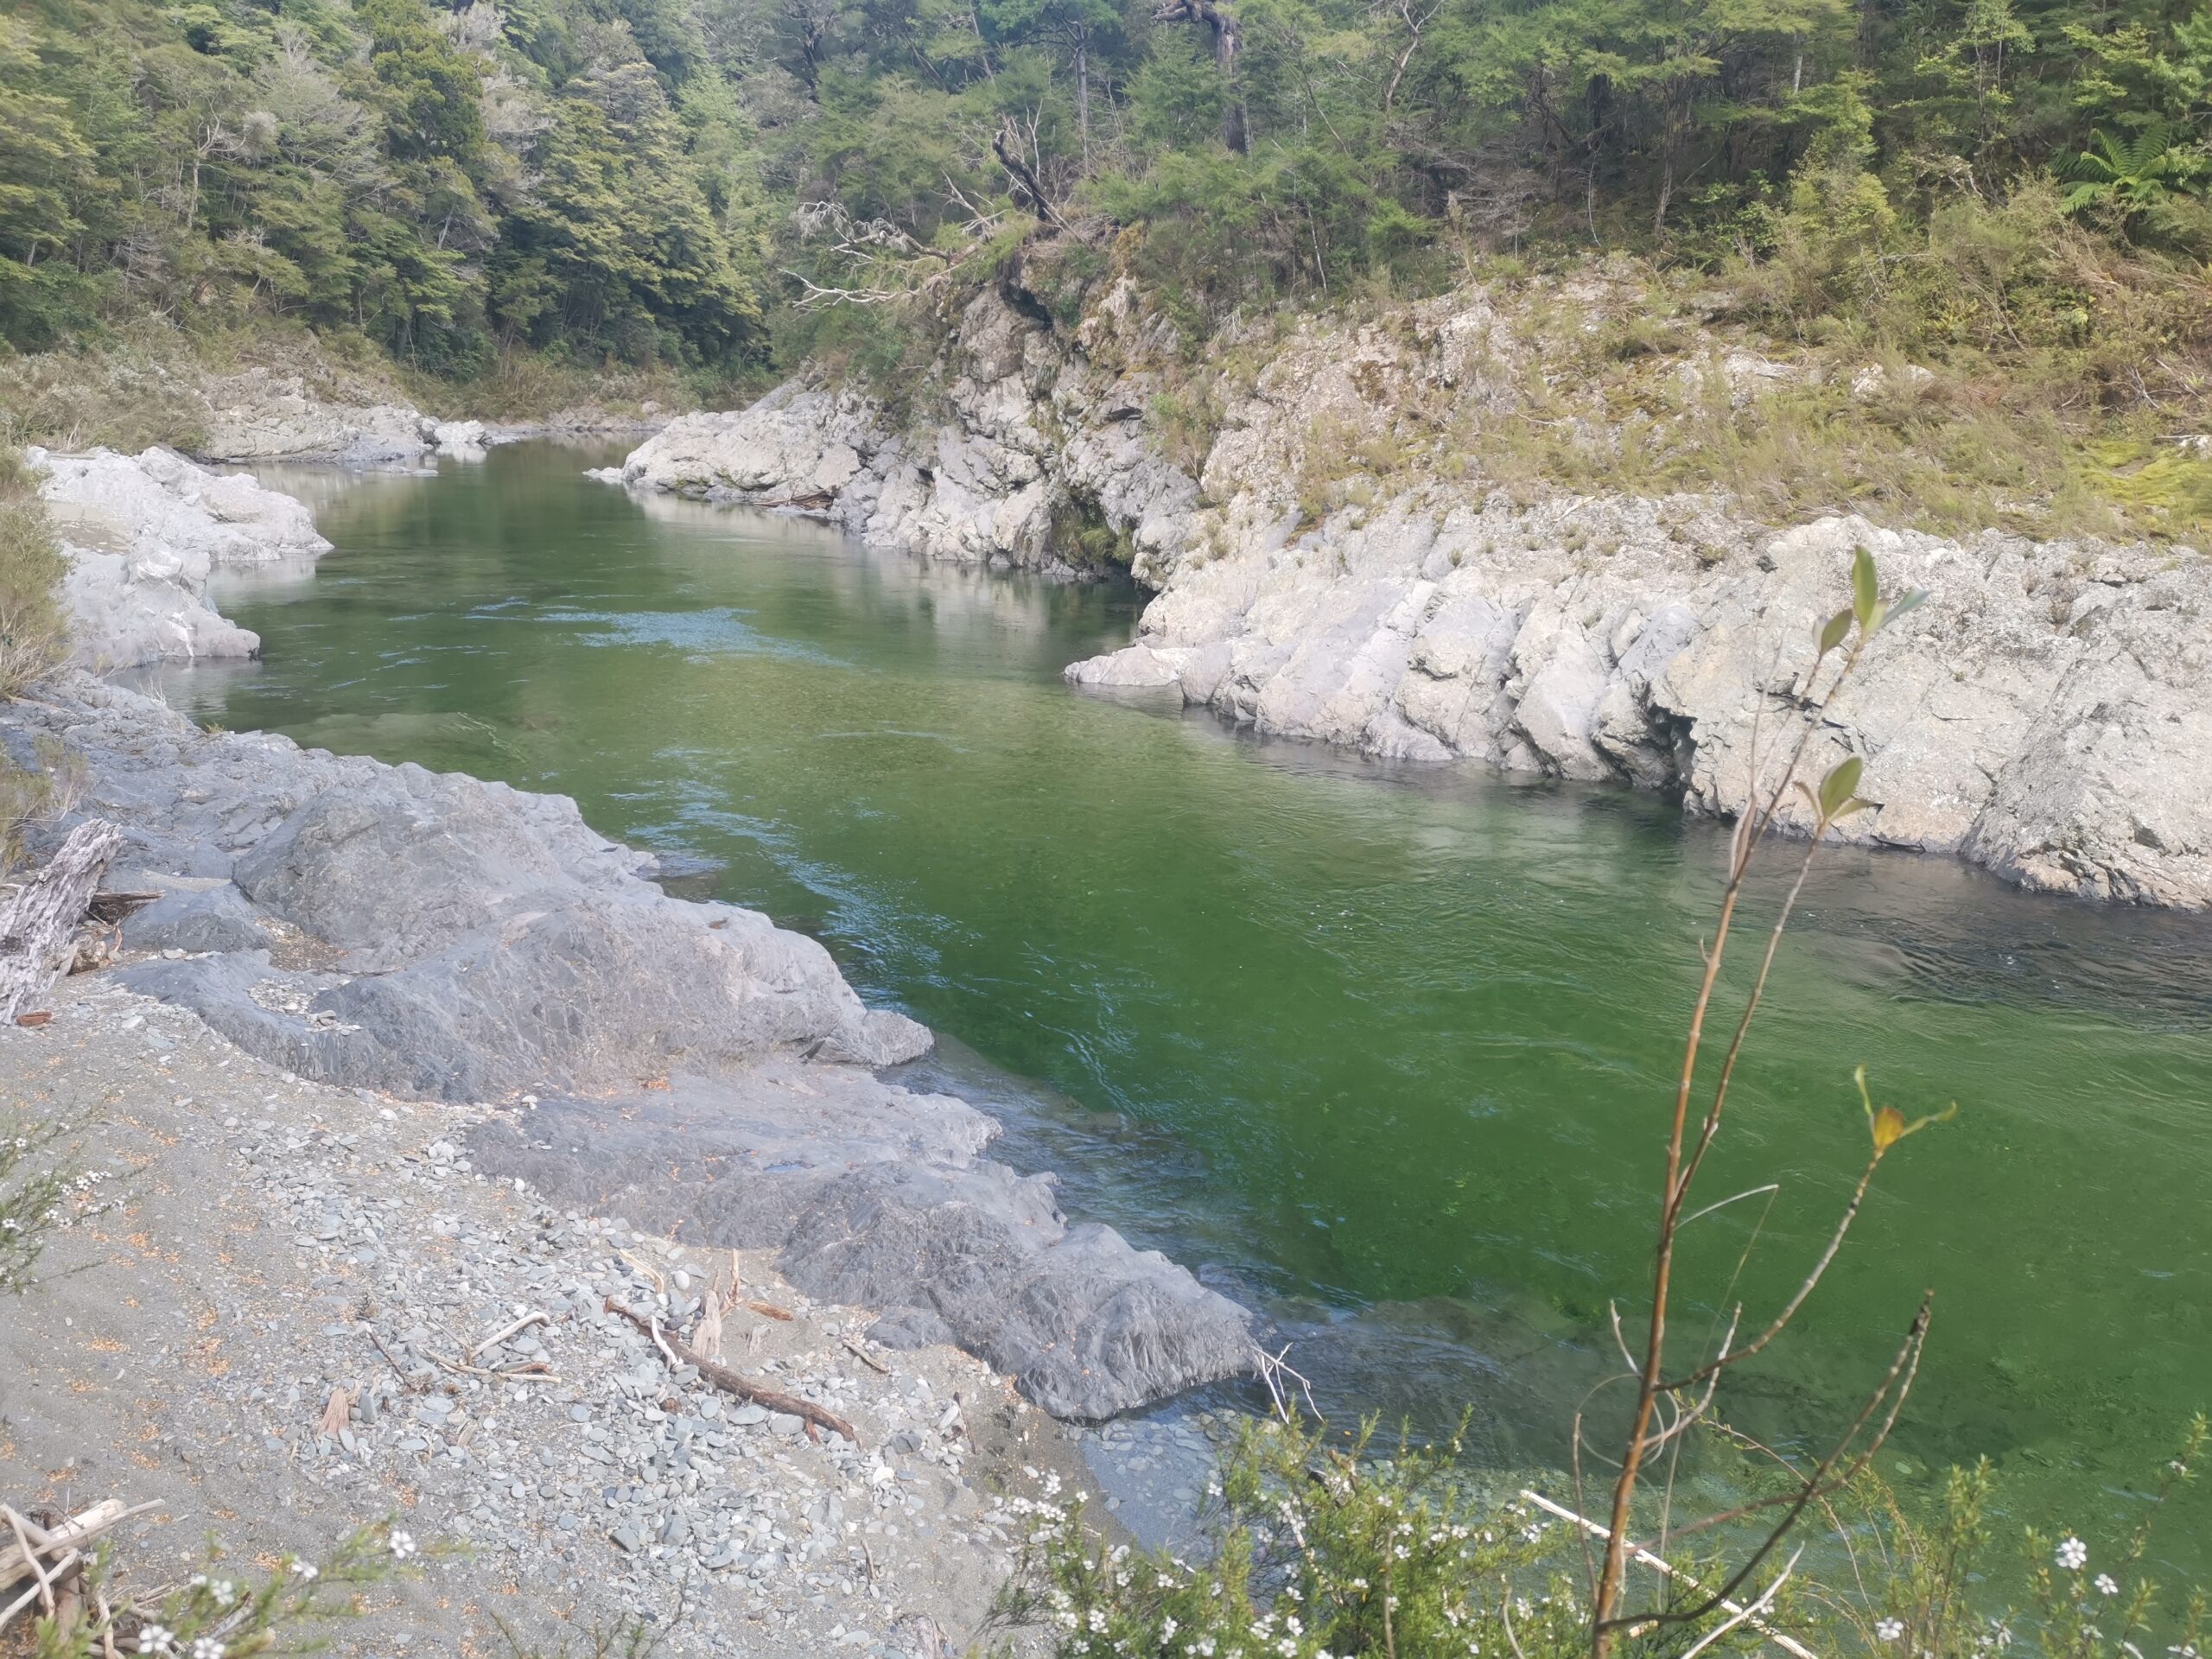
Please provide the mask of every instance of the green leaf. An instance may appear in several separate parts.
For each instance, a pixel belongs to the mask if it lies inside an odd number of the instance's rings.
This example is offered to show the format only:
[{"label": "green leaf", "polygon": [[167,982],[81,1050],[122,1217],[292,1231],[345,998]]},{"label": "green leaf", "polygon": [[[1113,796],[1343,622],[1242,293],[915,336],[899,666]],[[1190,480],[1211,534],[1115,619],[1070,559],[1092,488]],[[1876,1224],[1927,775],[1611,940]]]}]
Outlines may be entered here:
[{"label": "green leaf", "polygon": [[1852,570],[1852,581],[1853,594],[1853,610],[1862,629],[1870,632],[1875,625],[1876,608],[1878,603],[1878,585],[1876,567],[1872,554],[1863,546],[1855,550]]},{"label": "green leaf", "polygon": [[1925,589],[1915,589],[1899,596],[1890,603],[1878,626],[1885,626],[1925,603],[1929,596]]},{"label": "green leaf", "polygon": [[1847,757],[1829,771],[1822,779],[1818,793],[1821,814],[1824,821],[1834,819],[1851,800],[1863,772],[1863,760],[1856,755]]},{"label": "green leaf", "polygon": [[1840,645],[1848,633],[1853,617],[1852,609],[1846,607],[1829,618],[1821,629],[1818,637],[1819,653],[1824,657]]}]

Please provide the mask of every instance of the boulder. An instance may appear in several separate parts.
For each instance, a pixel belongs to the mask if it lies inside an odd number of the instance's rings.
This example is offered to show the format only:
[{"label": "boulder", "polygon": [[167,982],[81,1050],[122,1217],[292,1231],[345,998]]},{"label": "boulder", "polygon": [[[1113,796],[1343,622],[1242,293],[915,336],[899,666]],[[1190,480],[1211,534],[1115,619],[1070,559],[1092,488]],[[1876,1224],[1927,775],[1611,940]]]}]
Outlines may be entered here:
[{"label": "boulder", "polygon": [[330,549],[302,504],[242,474],[220,475],[157,447],[132,458],[100,448],[84,454],[61,454],[35,448],[27,450],[67,567],[60,591],[76,664],[105,671],[156,662],[257,656],[258,637],[220,617],[204,600],[206,582],[215,568],[315,558]]}]

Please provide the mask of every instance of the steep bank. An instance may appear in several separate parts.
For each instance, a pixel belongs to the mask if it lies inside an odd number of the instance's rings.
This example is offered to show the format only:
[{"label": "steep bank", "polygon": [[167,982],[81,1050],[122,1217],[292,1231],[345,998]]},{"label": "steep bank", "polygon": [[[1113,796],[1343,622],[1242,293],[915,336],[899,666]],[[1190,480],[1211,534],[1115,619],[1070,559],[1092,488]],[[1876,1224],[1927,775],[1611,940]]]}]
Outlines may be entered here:
[{"label": "steep bank", "polygon": [[[1774,729],[1856,546],[1872,548],[1891,585],[1927,589],[1929,603],[1882,638],[1855,687],[1830,709],[1811,763],[1862,755],[1868,810],[1839,828],[1859,842],[1958,855],[2033,888],[2193,908],[2212,904],[2212,687],[2196,620],[2212,607],[2212,570],[2189,550],[1889,531],[1837,515],[1776,531],[1723,495],[1572,494],[1529,487],[1496,449],[1529,354],[1517,327],[1481,289],[1403,308],[1370,324],[1310,320],[1250,349],[1260,365],[1198,446],[1175,394],[1172,330],[1122,283],[1070,329],[1013,289],[974,298],[940,356],[894,411],[860,391],[807,374],[745,411],[680,419],[635,452],[620,473],[630,486],[811,511],[872,541],[944,557],[1065,569],[1090,527],[1110,531],[1137,575],[1159,589],[1129,649],[1068,670],[1076,684],[1173,694],[1258,728],[1411,760],[1477,759],[1507,769],[1678,791],[1691,812],[1736,814],[1753,786],[1755,734]],[[1798,372],[1710,339],[1668,370],[1705,397],[1748,397]],[[1880,396],[1885,375],[1870,369],[1853,385]]]}]

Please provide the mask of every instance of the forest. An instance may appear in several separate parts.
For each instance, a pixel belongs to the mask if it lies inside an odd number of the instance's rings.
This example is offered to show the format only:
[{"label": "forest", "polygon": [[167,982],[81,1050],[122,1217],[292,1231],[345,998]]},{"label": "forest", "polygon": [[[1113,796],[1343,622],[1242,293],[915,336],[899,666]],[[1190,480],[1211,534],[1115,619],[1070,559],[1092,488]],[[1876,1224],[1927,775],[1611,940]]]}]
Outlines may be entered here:
[{"label": "forest", "polygon": [[735,370],[799,354],[825,302],[879,300],[1027,236],[1072,226],[1201,315],[1380,282],[1403,294],[1449,285],[1471,250],[1624,249],[1694,268],[1754,264],[1811,234],[1872,260],[1958,202],[1995,211],[2024,190],[2126,257],[2191,273],[2212,244],[2205,138],[2212,100],[2212,10],[2178,0],[477,0],[460,9],[404,0],[23,0],[0,21],[0,335],[18,353],[80,344],[147,314],[192,326],[280,318],[365,338],[404,365],[460,379],[518,346],[573,360]]}]

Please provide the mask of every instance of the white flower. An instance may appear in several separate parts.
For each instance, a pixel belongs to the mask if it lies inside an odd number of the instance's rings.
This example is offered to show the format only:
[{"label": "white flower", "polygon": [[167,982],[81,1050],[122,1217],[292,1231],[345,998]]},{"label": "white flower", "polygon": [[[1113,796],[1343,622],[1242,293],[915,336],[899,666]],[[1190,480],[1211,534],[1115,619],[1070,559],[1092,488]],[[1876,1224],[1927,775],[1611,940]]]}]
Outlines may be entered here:
[{"label": "white flower", "polygon": [[304,1581],[312,1582],[319,1576],[319,1569],[314,1563],[296,1559],[289,1565],[289,1569],[294,1575]]},{"label": "white flower", "polygon": [[1885,1643],[1895,1642],[1902,1636],[1904,1627],[1902,1621],[1893,1618],[1886,1618],[1878,1621],[1875,1628],[1878,1637]]},{"label": "white flower", "polygon": [[149,1624],[143,1627],[137,1638],[137,1647],[139,1653],[147,1655],[167,1654],[173,1650],[174,1633],[160,1624]]},{"label": "white flower", "polygon": [[192,1659],[224,1659],[226,1649],[223,1643],[213,1637],[202,1637],[195,1640],[191,1651]]},{"label": "white flower", "polygon": [[2094,1587],[2102,1596],[2110,1597],[2119,1594],[2120,1586],[2109,1575],[2101,1573],[2094,1581]]},{"label": "white flower", "polygon": [[2088,1555],[2087,1547],[2079,1537],[2069,1535],[2058,1545],[2055,1553],[2056,1562],[2062,1568],[2070,1571],[2079,1571],[2085,1566]]},{"label": "white flower", "polygon": [[213,1596],[219,1604],[227,1605],[234,1598],[235,1587],[232,1580],[215,1580],[208,1586]]},{"label": "white flower", "polygon": [[416,1553],[417,1547],[410,1533],[404,1530],[395,1530],[389,1535],[388,1548],[395,1559],[404,1560]]}]

